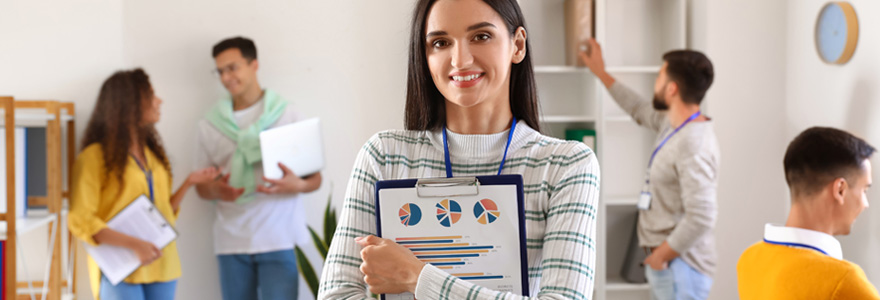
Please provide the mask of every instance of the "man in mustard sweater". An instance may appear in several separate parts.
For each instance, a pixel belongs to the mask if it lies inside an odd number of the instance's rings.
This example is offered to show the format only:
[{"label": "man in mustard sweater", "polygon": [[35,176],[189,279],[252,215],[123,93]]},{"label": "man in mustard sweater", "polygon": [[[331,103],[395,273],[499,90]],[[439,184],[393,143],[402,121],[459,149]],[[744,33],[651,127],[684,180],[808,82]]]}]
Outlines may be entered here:
[{"label": "man in mustard sweater", "polygon": [[841,245],[832,235],[848,235],[856,218],[868,206],[866,191],[871,185],[871,165],[869,159],[876,149],[863,140],[846,132],[831,128],[813,127],[801,133],[789,145],[784,158],[784,170],[791,193],[792,206],[785,227],[769,224],[765,226],[764,240],[749,247],[741,256],[738,263],[738,284],[740,299],[880,299],[877,290],[867,279],[862,269],[858,265],[842,259]]}]

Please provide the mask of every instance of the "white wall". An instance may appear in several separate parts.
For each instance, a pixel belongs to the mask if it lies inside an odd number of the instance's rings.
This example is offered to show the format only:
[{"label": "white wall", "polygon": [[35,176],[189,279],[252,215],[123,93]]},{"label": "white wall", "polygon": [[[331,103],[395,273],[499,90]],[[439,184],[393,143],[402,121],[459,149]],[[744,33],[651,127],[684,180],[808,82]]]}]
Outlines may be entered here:
[{"label": "white wall", "polygon": [[[324,180],[334,183],[333,200],[339,210],[355,152],[371,134],[381,129],[402,127],[408,21],[411,11],[411,1],[259,1],[128,1],[86,0],[38,2],[15,0],[0,2],[0,67],[0,94],[9,94],[21,99],[54,99],[76,102],[79,133],[84,128],[102,81],[116,69],[141,66],[150,74],[157,92],[165,101],[162,120],[158,125],[171,157],[178,184],[187,172],[192,153],[189,146],[196,120],[224,90],[211,73],[210,47],[222,38],[241,34],[256,40],[261,61],[260,82],[278,90],[306,116],[323,117],[329,158]],[[870,53],[879,53],[878,22],[868,17],[880,14],[880,3],[868,0],[851,0],[861,18],[861,40],[853,60],[845,66],[823,65],[815,53],[812,36],[815,17],[824,0],[765,1],[755,0],[722,1],[690,0],[690,46],[706,52],[716,65],[716,80],[707,97],[708,114],[715,119],[723,157],[719,195],[719,219],[716,232],[720,260],[711,299],[736,299],[735,262],[744,249],[761,238],[763,222],[784,222],[789,203],[780,163],[786,144],[796,133],[813,124],[846,128],[879,145],[878,116],[880,57]],[[185,272],[178,290],[179,299],[219,299],[216,262],[211,249],[212,207],[191,194],[186,198],[180,222],[181,240],[179,244]],[[880,212],[875,208],[862,215],[852,236],[843,239],[845,256],[863,266],[875,284],[880,275],[880,261],[868,254],[879,251]],[[327,184],[307,199],[309,212],[320,212],[330,190]],[[90,299],[86,280],[80,280],[79,299]],[[310,217],[309,223],[320,228],[319,217]],[[877,193],[869,193],[873,202]]]},{"label": "white wall", "polygon": [[[87,0],[34,2],[17,0],[0,2],[0,42],[0,94],[8,94],[20,99],[54,99],[76,102],[80,136],[90,113],[100,85],[114,70],[142,66],[150,75],[156,91],[165,101],[158,129],[170,154],[177,185],[190,169],[191,147],[195,123],[224,90],[210,71],[213,67],[210,51],[213,44],[226,37],[244,35],[256,40],[261,64],[259,79],[264,86],[276,89],[307,117],[317,116],[323,119],[328,159],[323,188],[305,198],[310,218],[307,222],[320,231],[323,207],[332,187],[334,205],[340,209],[353,161],[358,150],[371,135],[379,130],[402,127],[408,30],[412,4],[407,1],[259,1],[110,1]],[[213,208],[191,192],[185,200],[178,228],[182,235],[179,245],[184,272],[177,293],[179,299],[220,299],[216,260],[212,250]],[[78,299],[91,299],[86,276],[79,276]],[[311,245],[306,245],[314,261],[319,261]],[[301,285],[303,298],[311,297],[307,287]]]},{"label": "white wall", "polygon": [[[82,133],[93,108],[100,86],[104,79],[122,64],[122,2],[106,0],[48,1],[6,0],[0,2],[0,89],[0,95],[12,95],[18,100],[58,100],[75,103],[78,136]],[[36,230],[20,240],[26,252],[28,278],[43,280],[45,256],[46,242],[49,238],[45,230]],[[77,273],[80,279],[77,290],[87,296],[78,299],[89,299],[86,268],[80,268]],[[78,261],[80,266],[85,266],[85,258],[80,250]],[[19,264],[19,276],[23,276],[24,269]]]},{"label": "white wall", "polygon": [[[401,128],[404,96],[408,21],[412,5],[408,2],[388,0],[381,1],[191,1],[126,1],[124,7],[124,37],[125,67],[142,66],[150,75],[157,92],[164,100],[163,119],[158,128],[163,137],[179,183],[190,168],[191,148],[189,144],[194,135],[194,125],[204,112],[224,91],[222,85],[209,71],[214,67],[210,48],[221,39],[237,35],[247,36],[256,42],[261,69],[258,74],[261,84],[276,90],[295,105],[305,117],[322,117],[328,160],[322,189],[305,198],[310,224],[320,232],[323,210],[332,182],[334,203],[339,211],[356,152],[372,134],[382,129]],[[178,244],[185,275],[181,278],[177,296],[181,299],[220,299],[216,260],[212,250],[212,223],[214,218],[213,205],[199,200],[193,192],[186,197],[179,223],[181,238]],[[301,295],[305,298],[311,296],[306,286],[300,285]],[[312,262],[320,261],[315,253]]]},{"label": "white wall", "polygon": [[722,156],[718,197],[719,214],[715,232],[719,260],[710,299],[738,299],[736,283],[736,262],[742,251],[763,237],[763,223],[784,221],[787,205],[785,183],[781,166],[785,145],[785,51],[786,1],[743,0],[733,1],[692,0],[693,11],[690,19],[692,28],[691,44],[708,54],[715,67],[715,80],[706,97],[709,115],[714,118]]},{"label": "white wall", "polygon": [[[825,1],[818,0],[760,1],[725,1],[691,0],[693,8],[691,45],[706,52],[716,65],[716,80],[708,95],[709,111],[715,118],[722,148],[722,169],[719,190],[719,217],[716,233],[718,239],[719,267],[710,299],[737,299],[735,263],[742,251],[752,243],[760,240],[765,222],[783,223],[787,217],[789,197],[782,169],[782,158],[788,142],[801,131],[812,126],[832,126],[851,131],[878,145],[880,138],[880,106],[880,93],[875,86],[880,80],[880,57],[871,54],[880,52],[880,22],[869,17],[880,13],[880,4],[875,1],[851,1],[860,17],[860,41],[854,57],[846,66],[824,64],[816,53],[813,36],[816,17]],[[880,260],[875,255],[880,249],[880,211],[869,209],[859,218],[850,237],[839,237],[843,245],[845,258],[861,265],[875,285],[880,283]],[[875,193],[869,193],[870,201],[875,202],[880,197]],[[880,160],[876,156],[873,161],[876,165]]]},{"label": "white wall", "polygon": [[[880,2],[867,0],[851,0],[859,18],[860,32],[857,48],[851,60],[845,65],[831,65],[823,63],[815,49],[813,37],[815,22],[820,10],[827,1],[811,0],[790,0],[787,5],[788,15],[787,39],[788,47],[787,53],[785,115],[787,122],[786,140],[790,140],[804,129],[813,126],[831,126],[852,132],[876,146],[880,146],[880,79],[880,28],[880,20],[874,17],[880,15]],[[869,202],[876,205],[865,211],[856,222],[852,233],[846,237],[840,237],[844,253],[844,258],[860,265],[875,285],[880,284],[880,259],[876,255],[880,250],[880,210],[876,208],[880,195],[875,191],[868,191]],[[880,163],[880,155],[875,155],[871,162],[876,166]]]}]

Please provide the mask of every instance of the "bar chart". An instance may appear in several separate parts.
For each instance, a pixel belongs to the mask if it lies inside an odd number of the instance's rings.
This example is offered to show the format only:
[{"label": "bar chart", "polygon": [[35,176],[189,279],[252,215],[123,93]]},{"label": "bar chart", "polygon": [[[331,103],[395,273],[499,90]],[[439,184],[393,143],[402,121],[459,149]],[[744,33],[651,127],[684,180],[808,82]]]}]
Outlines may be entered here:
[{"label": "bar chart", "polygon": [[440,269],[445,270],[451,274],[464,280],[480,280],[503,279],[505,276],[478,272],[466,272],[466,267],[473,264],[483,258],[489,258],[490,255],[497,252],[497,246],[491,245],[478,245],[471,243],[461,242],[464,236],[439,236],[437,237],[403,237],[394,239],[397,243],[411,250],[417,258]]}]

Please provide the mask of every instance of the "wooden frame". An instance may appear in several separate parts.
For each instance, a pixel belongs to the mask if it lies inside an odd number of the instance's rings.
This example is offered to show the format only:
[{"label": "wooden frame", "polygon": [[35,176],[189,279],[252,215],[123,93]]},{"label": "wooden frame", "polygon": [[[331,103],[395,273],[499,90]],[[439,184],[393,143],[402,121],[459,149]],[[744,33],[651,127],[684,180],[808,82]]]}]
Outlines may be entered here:
[{"label": "wooden frame", "polygon": [[[16,263],[15,265],[17,236],[15,234],[16,228],[15,173],[15,144],[15,135],[14,130],[5,130],[6,147],[5,152],[7,165],[6,172],[7,188],[6,186],[7,213],[0,215],[0,219],[6,221],[7,225],[7,237],[5,243],[5,258],[4,273],[8,275],[5,276],[6,294],[5,299],[16,299]],[[11,97],[1,97],[0,101],[4,114],[4,126],[11,124],[15,124],[15,118],[14,99]]]},{"label": "wooden frame", "polygon": [[[70,190],[73,184],[73,180],[70,174],[74,166],[76,155],[76,138],[75,115],[75,104],[70,101],[65,103],[60,103],[60,107],[70,118],[67,122],[66,126],[67,132],[67,147],[66,147],[68,178],[67,190],[63,191],[62,198],[67,200],[69,206],[70,198]],[[72,233],[68,233],[68,256],[71,261],[71,268],[67,271],[71,272],[70,280],[69,286],[66,280],[61,285],[70,287],[71,293],[75,294],[76,288],[76,256],[78,243]]]},{"label": "wooden frame", "polygon": [[[37,197],[33,199],[46,205],[50,214],[55,214],[55,221],[51,223],[50,231],[55,230],[54,240],[48,241],[53,245],[47,287],[48,294],[46,299],[55,300],[60,300],[63,292],[61,286],[67,286],[68,282],[62,280],[62,240],[61,236],[62,222],[63,198],[70,194],[63,190],[63,179],[64,175],[62,146],[62,108],[67,116],[74,116],[74,104],[55,101],[16,101],[11,97],[0,97],[0,105],[4,109],[5,127],[10,128],[15,128],[15,109],[42,109],[51,117],[47,121],[46,127],[47,167],[47,197]],[[6,257],[6,265],[3,271],[6,275],[6,299],[29,299],[28,295],[18,295],[17,288],[28,285],[24,282],[17,282],[16,257],[17,241],[15,209],[15,167],[7,168],[7,214],[0,214],[0,220],[7,222]],[[75,151],[75,124],[72,117],[67,122],[67,145],[68,169],[72,168]],[[8,166],[14,166],[15,160],[14,130],[6,130],[6,157]],[[74,251],[75,244],[69,235],[67,242],[71,245],[69,251]],[[32,285],[36,287],[43,287],[47,282],[35,281]],[[72,276],[70,284],[72,291],[76,278]]]}]

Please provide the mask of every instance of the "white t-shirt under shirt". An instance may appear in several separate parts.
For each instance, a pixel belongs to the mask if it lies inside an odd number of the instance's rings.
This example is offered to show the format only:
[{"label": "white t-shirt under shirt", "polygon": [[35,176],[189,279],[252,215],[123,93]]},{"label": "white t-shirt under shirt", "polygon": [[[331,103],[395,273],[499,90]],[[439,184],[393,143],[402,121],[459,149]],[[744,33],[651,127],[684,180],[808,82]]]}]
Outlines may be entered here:
[{"label": "white t-shirt under shirt", "polygon": [[[233,202],[215,201],[216,217],[213,228],[214,234],[214,248],[216,254],[249,254],[269,252],[294,248],[295,244],[307,242],[305,215],[299,195],[270,195],[257,193],[253,201],[243,204]],[[238,144],[220,132],[208,121],[203,119],[198,123],[194,160],[194,169],[196,170],[213,166],[220,167],[224,173],[230,170],[230,162]],[[264,109],[264,102],[262,100],[247,108],[233,113],[239,128],[246,128],[258,120]],[[272,128],[296,122],[298,117],[289,104],[286,110]],[[256,163],[253,169],[258,185],[262,185],[263,169],[261,163]]]}]

